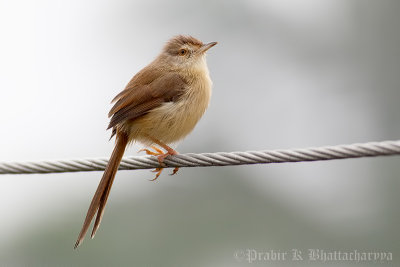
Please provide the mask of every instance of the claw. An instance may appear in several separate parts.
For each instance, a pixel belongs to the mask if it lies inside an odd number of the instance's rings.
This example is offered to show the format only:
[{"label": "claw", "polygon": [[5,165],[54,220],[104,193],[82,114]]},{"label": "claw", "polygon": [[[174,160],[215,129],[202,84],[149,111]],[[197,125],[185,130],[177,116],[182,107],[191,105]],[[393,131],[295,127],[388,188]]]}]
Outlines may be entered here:
[{"label": "claw", "polygon": [[158,148],[154,146],[152,146],[150,147],[156,151],[156,152],[144,148],[139,150],[138,152],[146,152],[147,155],[160,156],[158,155],[164,154],[164,152]]},{"label": "claw", "polygon": [[153,170],[150,171],[153,172],[158,172],[164,168],[157,168]]},{"label": "claw", "polygon": [[176,174],[179,170],[179,167],[175,167],[172,173],[170,174],[171,176]]},{"label": "claw", "polygon": [[164,152],[160,149],[154,146],[151,146],[151,148],[158,152],[160,154],[164,154]]},{"label": "claw", "polygon": [[151,171],[153,172],[157,172],[155,178],[154,178],[149,181],[153,181],[157,180],[158,176],[159,177],[163,170],[163,168],[157,168],[154,170]]},{"label": "claw", "polygon": [[[165,145],[156,140],[155,139],[155,143],[156,143],[168,151],[165,153],[160,149],[154,146],[150,146],[150,148],[154,150],[154,151],[144,148],[138,151],[139,152],[144,152],[148,155],[156,156],[161,167],[155,169],[151,171],[156,173],[156,174],[155,178],[149,181],[154,181],[159,177],[163,170],[163,167],[167,167],[166,166],[164,162],[164,159],[170,155],[176,155],[177,153],[176,151]],[[174,175],[178,172],[179,168],[177,166],[170,175]]]},{"label": "claw", "polygon": [[144,152],[142,151],[146,152],[147,155],[151,155],[155,156],[158,155],[158,154],[154,152],[147,149],[142,149],[137,152]]}]

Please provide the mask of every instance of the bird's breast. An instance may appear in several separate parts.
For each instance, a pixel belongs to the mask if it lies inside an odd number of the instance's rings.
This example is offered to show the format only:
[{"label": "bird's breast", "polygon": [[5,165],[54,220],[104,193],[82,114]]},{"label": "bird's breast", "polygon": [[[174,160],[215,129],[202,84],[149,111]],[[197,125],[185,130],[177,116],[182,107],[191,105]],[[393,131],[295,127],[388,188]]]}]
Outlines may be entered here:
[{"label": "bird's breast", "polygon": [[149,135],[165,143],[172,143],[182,139],[191,132],[206,110],[209,104],[211,93],[212,83],[207,71],[188,76],[187,83],[184,94],[180,98],[175,101],[165,103],[149,112],[140,122],[138,126],[140,129],[136,138],[139,142],[146,143],[146,140],[143,140],[143,136]]}]

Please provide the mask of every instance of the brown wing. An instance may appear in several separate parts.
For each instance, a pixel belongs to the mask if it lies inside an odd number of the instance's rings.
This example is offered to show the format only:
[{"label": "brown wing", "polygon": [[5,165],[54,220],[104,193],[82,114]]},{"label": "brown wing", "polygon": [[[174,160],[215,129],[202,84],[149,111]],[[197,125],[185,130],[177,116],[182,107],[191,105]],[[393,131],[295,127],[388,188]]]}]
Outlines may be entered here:
[{"label": "brown wing", "polygon": [[143,84],[135,83],[134,80],[139,81],[142,79],[134,79],[139,77],[134,77],[125,90],[118,94],[114,100],[116,102],[110,111],[109,115],[111,118],[108,129],[113,127],[128,120],[134,120],[146,114],[151,110],[166,102],[175,101],[183,94],[186,86],[186,83],[180,75],[170,72],[159,76],[151,81],[147,84]]},{"label": "brown wing", "polygon": [[130,81],[127,85],[125,89],[115,96],[111,103],[117,103],[113,106],[108,115],[110,117],[119,109],[120,109],[134,101],[138,98],[140,98],[140,95],[144,93],[140,88],[148,85],[155,81],[156,79],[161,77],[163,73],[160,69],[155,68],[150,64],[136,74]]}]

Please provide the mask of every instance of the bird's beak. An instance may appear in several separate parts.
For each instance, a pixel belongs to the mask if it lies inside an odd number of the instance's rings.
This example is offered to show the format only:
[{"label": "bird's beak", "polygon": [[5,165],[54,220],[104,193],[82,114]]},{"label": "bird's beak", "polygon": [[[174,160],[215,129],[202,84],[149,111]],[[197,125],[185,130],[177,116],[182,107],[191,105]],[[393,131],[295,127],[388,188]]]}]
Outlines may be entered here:
[{"label": "bird's beak", "polygon": [[209,49],[217,44],[217,42],[211,42],[203,45],[199,48],[198,53],[204,53]]}]

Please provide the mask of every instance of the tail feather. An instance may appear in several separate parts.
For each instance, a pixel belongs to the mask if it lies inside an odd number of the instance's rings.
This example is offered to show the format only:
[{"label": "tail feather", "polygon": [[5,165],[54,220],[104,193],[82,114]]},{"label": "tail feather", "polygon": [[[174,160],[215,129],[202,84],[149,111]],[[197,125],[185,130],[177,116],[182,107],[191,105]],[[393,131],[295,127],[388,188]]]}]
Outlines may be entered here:
[{"label": "tail feather", "polygon": [[94,195],[92,201],[90,205],[82,228],[74,247],[76,249],[83,241],[92,220],[97,212],[97,215],[91,236],[93,238],[100,224],[102,217],[104,213],[104,209],[108,198],[113,181],[119,166],[127,144],[128,142],[128,136],[123,133],[118,133],[116,139],[116,144],[106,168],[102,178]]},{"label": "tail feather", "polygon": [[99,227],[104,213],[105,207],[111,188],[115,176],[115,172],[114,174],[112,177],[113,177],[108,184],[107,188],[105,188],[102,196],[100,200],[99,207],[97,211],[96,219],[95,221],[91,235],[91,238],[94,238],[95,234],[97,231]]}]

